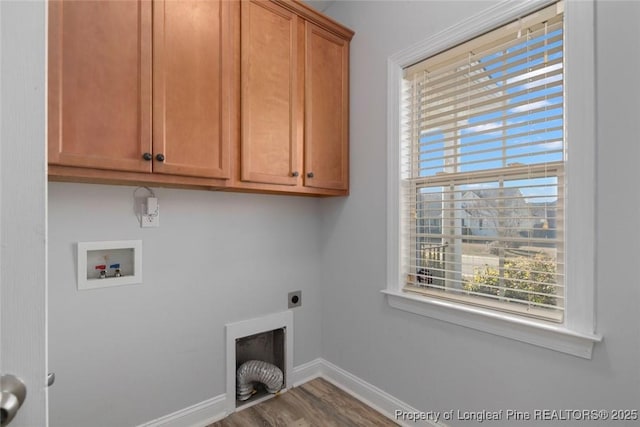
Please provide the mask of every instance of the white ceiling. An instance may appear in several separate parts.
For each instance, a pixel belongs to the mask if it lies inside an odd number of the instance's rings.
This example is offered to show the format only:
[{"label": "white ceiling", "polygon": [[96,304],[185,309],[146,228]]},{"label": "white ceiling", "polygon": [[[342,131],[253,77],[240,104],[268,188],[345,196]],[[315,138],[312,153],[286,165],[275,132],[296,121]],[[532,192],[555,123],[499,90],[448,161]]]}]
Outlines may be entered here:
[{"label": "white ceiling", "polygon": [[324,12],[330,5],[336,1],[337,0],[304,0],[304,2],[320,12]]}]

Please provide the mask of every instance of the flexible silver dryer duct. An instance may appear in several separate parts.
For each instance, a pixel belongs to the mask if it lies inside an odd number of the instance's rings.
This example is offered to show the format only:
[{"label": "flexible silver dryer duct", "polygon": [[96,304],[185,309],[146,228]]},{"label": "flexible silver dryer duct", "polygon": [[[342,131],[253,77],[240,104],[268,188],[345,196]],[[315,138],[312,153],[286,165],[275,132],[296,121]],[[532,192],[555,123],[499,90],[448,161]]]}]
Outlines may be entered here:
[{"label": "flexible silver dryer duct", "polygon": [[283,374],[282,370],[273,364],[257,360],[251,360],[242,364],[238,369],[236,375],[236,380],[237,398],[242,401],[249,399],[255,391],[254,383],[262,383],[268,392],[273,394],[282,389],[283,383]]}]

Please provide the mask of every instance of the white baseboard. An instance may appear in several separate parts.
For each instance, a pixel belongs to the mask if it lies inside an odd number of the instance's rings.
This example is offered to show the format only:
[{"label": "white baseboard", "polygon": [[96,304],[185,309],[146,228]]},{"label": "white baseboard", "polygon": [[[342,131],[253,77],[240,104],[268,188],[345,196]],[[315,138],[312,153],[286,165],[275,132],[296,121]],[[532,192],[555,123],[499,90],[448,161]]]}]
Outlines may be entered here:
[{"label": "white baseboard", "polygon": [[305,383],[321,376],[323,372],[324,359],[318,358],[311,361],[301,365],[295,367],[293,373],[293,387],[297,387]]},{"label": "white baseboard", "polygon": [[[293,368],[292,377],[293,386],[296,387],[320,376],[402,426],[411,427],[419,426],[448,427],[444,423],[427,420],[407,421],[396,419],[396,411],[413,414],[420,414],[421,412],[373,385],[321,358],[319,358]],[[139,427],[204,427],[229,415],[227,397],[225,393],[213,398],[138,426]]]},{"label": "white baseboard", "polygon": [[421,414],[423,413],[375,386],[323,359],[317,359],[321,366],[321,372],[320,376],[346,392],[379,412],[393,421],[403,426],[410,427],[420,426],[443,427],[447,427],[445,423],[426,420],[404,421],[396,417],[396,411],[400,411],[407,414]]},{"label": "white baseboard", "polygon": [[220,420],[224,418],[228,415],[226,409],[226,394],[222,394],[215,397],[159,418],[140,425],[137,427],[203,427]]}]

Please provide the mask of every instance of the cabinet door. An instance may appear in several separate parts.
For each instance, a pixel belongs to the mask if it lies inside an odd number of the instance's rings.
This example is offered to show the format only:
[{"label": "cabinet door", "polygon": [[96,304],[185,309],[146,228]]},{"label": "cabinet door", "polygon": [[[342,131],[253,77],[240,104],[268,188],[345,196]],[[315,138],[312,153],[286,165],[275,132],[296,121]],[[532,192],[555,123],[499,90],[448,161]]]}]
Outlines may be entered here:
[{"label": "cabinet door", "polygon": [[49,164],[129,171],[151,172],[151,163],[142,159],[143,153],[151,151],[151,3],[147,1],[56,1],[49,2],[49,63],[48,106]]},{"label": "cabinet door", "polygon": [[234,60],[231,25],[231,2],[223,0],[154,1],[154,64],[153,139],[154,173],[216,178],[230,178],[230,121],[233,105],[233,90],[231,80]]},{"label": "cabinet door", "polygon": [[306,23],[305,54],[305,173],[305,186],[318,188],[348,190],[348,78],[349,42],[309,22]]},{"label": "cabinet door", "polygon": [[298,144],[302,137],[302,123],[300,113],[302,107],[302,71],[298,49],[303,47],[298,43],[298,31],[302,29],[299,18],[293,13],[273,3],[265,1],[243,1],[241,11],[241,100],[241,179],[245,181],[286,185],[295,185],[299,179],[301,162],[298,158]]}]

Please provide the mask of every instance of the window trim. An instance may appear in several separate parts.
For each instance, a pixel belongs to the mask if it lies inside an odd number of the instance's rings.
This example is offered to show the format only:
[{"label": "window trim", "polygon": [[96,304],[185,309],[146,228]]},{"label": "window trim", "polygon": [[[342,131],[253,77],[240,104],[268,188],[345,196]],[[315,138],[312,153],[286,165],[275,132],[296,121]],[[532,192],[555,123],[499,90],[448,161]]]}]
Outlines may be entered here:
[{"label": "window trim", "polygon": [[602,336],[595,333],[595,230],[595,187],[595,66],[594,1],[578,2],[565,0],[565,65],[565,135],[581,144],[568,145],[567,181],[570,186],[570,196],[565,200],[566,218],[566,262],[567,295],[564,324],[557,325],[482,308],[402,292],[404,281],[400,274],[401,268],[400,165],[400,102],[403,68],[429,57],[555,2],[555,0],[543,0],[530,2],[502,2],[486,10],[389,57],[387,64],[388,71],[387,190],[387,288],[382,291],[391,307],[588,359],[592,357],[593,344],[602,340]]}]

